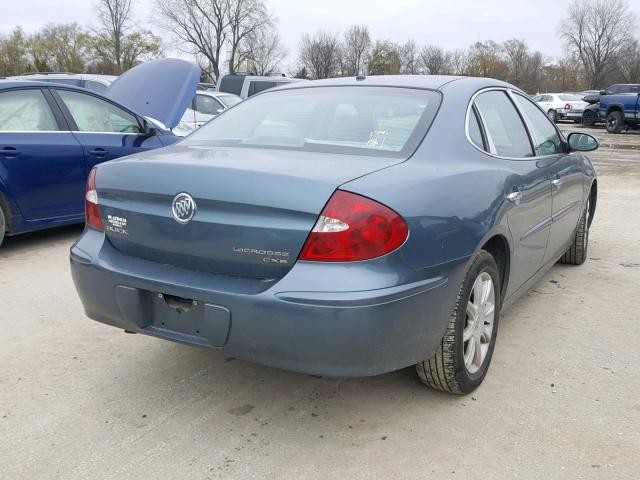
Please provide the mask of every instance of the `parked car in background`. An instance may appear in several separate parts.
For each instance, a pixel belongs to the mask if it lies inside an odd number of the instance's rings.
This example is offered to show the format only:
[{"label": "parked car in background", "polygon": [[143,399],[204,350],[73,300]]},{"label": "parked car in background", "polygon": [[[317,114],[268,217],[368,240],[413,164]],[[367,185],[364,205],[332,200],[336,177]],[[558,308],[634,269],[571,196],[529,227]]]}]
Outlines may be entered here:
[{"label": "parked car in background", "polygon": [[101,164],[92,171],[87,186],[87,228],[70,250],[72,276],[88,317],[121,329],[193,345],[218,348],[226,355],[311,374],[331,376],[366,376],[380,374],[413,365],[423,382],[437,389],[457,394],[470,392],[483,381],[493,353],[501,311],[527,291],[557,261],[579,265],[587,259],[588,231],[596,208],[597,186],[594,168],[584,152],[595,149],[599,143],[590,135],[573,131],[566,139],[540,108],[516,87],[493,79],[441,76],[376,76],[324,80],[280,86],[245,101],[211,121],[174,146]]},{"label": "parked car in background", "polygon": [[581,122],[584,108],[588,106],[587,102],[583,101],[579,95],[566,93],[546,93],[534,96],[533,99],[547,114],[550,119],[554,121],[563,120],[571,120],[575,122]]},{"label": "parked car in background", "polygon": [[105,93],[109,85],[119,77],[112,75],[88,74],[82,74],[58,72],[39,72],[35,73],[27,73],[19,76],[7,77],[6,80],[23,81],[36,81],[51,82],[85,88],[94,92],[102,94]]},{"label": "parked car in background", "polygon": [[5,235],[13,235],[40,229],[83,221],[84,189],[89,171],[97,164],[120,157],[172,144],[179,139],[169,130],[179,122],[186,107],[193,97],[200,72],[199,66],[181,60],[169,59],[142,64],[119,77],[109,88],[106,96],[78,87],[50,82],[0,81],[0,245]]},{"label": "parked car in background", "polygon": [[229,74],[222,77],[218,83],[217,88],[219,92],[231,93],[245,99],[268,89],[285,84],[289,83],[305,81],[304,79],[298,79],[284,76],[283,74],[264,76],[258,76],[243,74]]},{"label": "parked car in background", "polygon": [[609,133],[620,133],[626,128],[636,129],[640,123],[640,84],[619,84],[610,86],[604,91],[600,92],[599,109],[599,117],[605,121],[606,128]]},{"label": "parked car in background", "polygon": [[241,102],[243,99],[236,95],[208,90],[198,90],[190,106],[186,111],[177,127],[180,131],[189,132],[198,128],[225,110]]}]

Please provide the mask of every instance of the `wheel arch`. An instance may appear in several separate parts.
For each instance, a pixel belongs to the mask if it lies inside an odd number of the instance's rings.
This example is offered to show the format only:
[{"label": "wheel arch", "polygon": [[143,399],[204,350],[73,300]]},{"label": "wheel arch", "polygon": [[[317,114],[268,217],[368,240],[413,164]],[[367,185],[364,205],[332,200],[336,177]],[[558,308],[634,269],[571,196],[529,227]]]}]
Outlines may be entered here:
[{"label": "wheel arch", "polygon": [[0,208],[4,213],[6,228],[6,233],[11,231],[12,218],[12,214],[10,205],[8,200],[3,191],[0,190]]},{"label": "wheel arch", "polygon": [[595,214],[597,202],[597,196],[598,184],[597,179],[594,179],[591,184],[591,186],[588,194],[590,202],[589,221],[589,227],[593,220]]},{"label": "wheel arch", "polygon": [[623,111],[623,107],[620,105],[618,104],[608,105],[606,112],[606,115],[608,115],[613,112],[616,111],[624,112]]},{"label": "wheel arch", "polygon": [[500,287],[501,295],[501,299],[503,299],[506,292],[509,280],[509,276],[511,259],[511,250],[509,242],[506,236],[500,233],[496,233],[485,240],[480,249],[489,252],[494,257],[500,274],[501,283]]}]

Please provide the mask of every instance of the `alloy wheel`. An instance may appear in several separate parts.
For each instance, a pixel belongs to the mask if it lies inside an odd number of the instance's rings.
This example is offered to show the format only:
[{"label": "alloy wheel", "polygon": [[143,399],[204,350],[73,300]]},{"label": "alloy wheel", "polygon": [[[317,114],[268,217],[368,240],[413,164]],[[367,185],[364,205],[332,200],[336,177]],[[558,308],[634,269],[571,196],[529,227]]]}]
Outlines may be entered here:
[{"label": "alloy wheel", "polygon": [[467,304],[465,325],[463,332],[463,356],[466,369],[471,375],[479,371],[487,355],[493,333],[495,313],[495,291],[492,277],[486,272],[481,272],[476,278]]}]

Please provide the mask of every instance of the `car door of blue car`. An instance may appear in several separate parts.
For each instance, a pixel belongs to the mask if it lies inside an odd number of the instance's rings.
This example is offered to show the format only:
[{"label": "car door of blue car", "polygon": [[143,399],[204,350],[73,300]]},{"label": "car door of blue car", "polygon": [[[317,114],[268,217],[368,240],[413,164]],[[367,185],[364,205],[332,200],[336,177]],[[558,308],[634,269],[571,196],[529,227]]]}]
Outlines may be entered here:
[{"label": "car door of blue car", "polygon": [[508,289],[504,297],[507,298],[528,281],[542,267],[550,231],[551,219],[551,189],[548,171],[545,164],[534,152],[527,128],[510,95],[501,88],[480,93],[476,98],[474,103],[483,125],[489,152],[502,159],[512,172],[507,178],[504,187],[504,192],[509,210],[507,216],[509,229],[512,235],[513,248]]},{"label": "car door of blue car", "polygon": [[[84,191],[86,179],[86,169],[82,147],[70,131],[66,122],[46,88],[24,87],[0,91],[0,177],[19,212],[12,212],[12,216],[20,216],[26,223],[51,219],[63,221],[67,218],[71,220],[82,215]],[[29,230],[28,226],[15,225],[16,230]]]},{"label": "car door of blue car", "polygon": [[158,136],[144,134],[142,122],[138,116],[120,106],[92,93],[56,88],[54,93],[76,137],[82,146],[84,150],[88,170],[97,164],[116,158],[163,146]]},{"label": "car door of blue car", "polygon": [[550,178],[552,199],[552,221],[544,261],[551,261],[566,251],[569,242],[573,237],[582,209],[584,190],[583,163],[578,159],[579,153],[568,153],[566,145],[555,126],[542,111],[535,106],[530,100],[519,94],[514,93],[514,98],[521,109],[525,118],[532,136],[536,156],[541,157]]}]

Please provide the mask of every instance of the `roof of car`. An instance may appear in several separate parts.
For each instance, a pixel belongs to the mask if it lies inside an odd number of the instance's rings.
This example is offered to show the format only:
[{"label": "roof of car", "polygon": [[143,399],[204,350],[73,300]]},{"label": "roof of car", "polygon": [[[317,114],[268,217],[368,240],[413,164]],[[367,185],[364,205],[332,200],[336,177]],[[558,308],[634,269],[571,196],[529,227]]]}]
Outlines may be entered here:
[{"label": "roof of car", "polygon": [[285,86],[274,87],[274,89],[293,88],[304,88],[314,86],[363,85],[417,88],[438,90],[450,83],[462,81],[469,84],[482,88],[486,86],[508,86],[510,85],[502,81],[481,77],[473,77],[441,75],[371,75],[370,76],[358,77],[353,76],[298,83],[292,83]]},{"label": "roof of car", "polygon": [[84,92],[89,91],[86,89],[81,87],[65,84],[60,84],[53,82],[32,81],[20,80],[0,79],[0,90],[12,88],[29,87],[58,87],[76,90]]},{"label": "roof of car", "polygon": [[31,78],[36,79],[67,79],[90,80],[94,80],[102,82],[111,83],[118,77],[114,75],[79,73],[55,72],[36,72],[32,73],[27,73],[6,78],[18,80],[27,80]]}]

